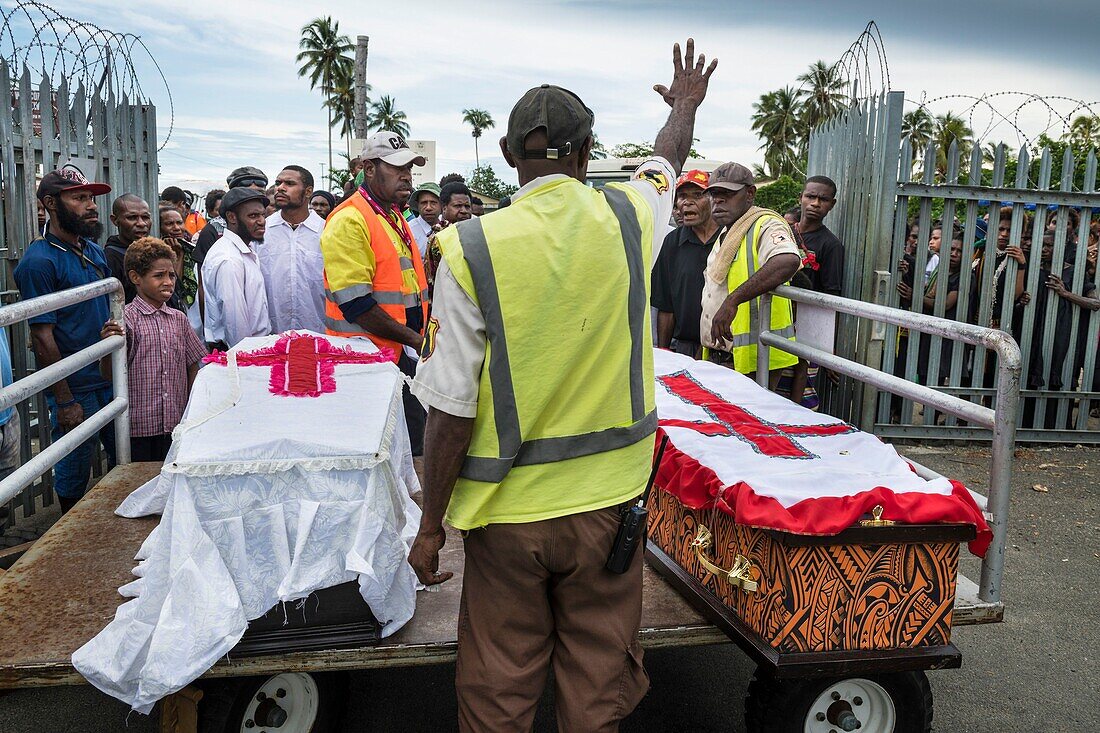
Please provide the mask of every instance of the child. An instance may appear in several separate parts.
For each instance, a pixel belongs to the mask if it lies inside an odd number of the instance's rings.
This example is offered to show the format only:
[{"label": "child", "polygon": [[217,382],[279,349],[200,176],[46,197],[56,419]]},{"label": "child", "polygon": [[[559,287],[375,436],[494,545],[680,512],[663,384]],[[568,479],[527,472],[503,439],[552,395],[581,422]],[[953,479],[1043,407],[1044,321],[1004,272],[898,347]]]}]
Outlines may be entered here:
[{"label": "child", "polygon": [[[137,296],[124,310],[125,330],[116,322],[108,320],[101,332],[101,338],[119,335],[126,335],[129,379],[129,403],[131,430],[131,453],[133,461],[164,461],[172,441],[171,432],[180,421],[200,362],[206,351],[183,313],[167,305],[175,290],[178,269],[172,249],[161,239],[146,237],[131,243],[125,255],[124,268],[131,283],[136,287]],[[101,364],[101,370],[109,374],[110,366],[108,356]]]}]

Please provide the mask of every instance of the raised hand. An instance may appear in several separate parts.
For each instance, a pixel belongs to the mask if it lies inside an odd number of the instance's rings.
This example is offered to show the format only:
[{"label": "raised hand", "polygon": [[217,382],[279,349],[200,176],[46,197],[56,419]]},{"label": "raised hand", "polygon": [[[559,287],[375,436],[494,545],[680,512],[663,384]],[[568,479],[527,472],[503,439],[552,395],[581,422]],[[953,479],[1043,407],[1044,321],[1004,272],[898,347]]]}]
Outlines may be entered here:
[{"label": "raised hand", "polygon": [[702,103],[706,95],[711,75],[717,67],[718,59],[713,59],[708,67],[705,67],[705,57],[702,53],[695,60],[693,39],[689,38],[686,43],[686,60],[682,56],[679,44],[674,44],[673,55],[674,75],[669,87],[658,84],[653,87],[663,98],[669,106],[674,106],[677,100],[692,103],[696,106]]}]

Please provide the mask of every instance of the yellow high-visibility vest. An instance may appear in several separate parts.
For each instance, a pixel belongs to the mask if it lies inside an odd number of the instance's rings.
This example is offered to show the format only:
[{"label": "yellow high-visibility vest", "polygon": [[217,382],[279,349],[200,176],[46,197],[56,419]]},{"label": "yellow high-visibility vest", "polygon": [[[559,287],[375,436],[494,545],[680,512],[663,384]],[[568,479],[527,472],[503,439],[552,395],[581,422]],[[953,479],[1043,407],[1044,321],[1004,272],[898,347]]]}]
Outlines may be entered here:
[{"label": "yellow high-visibility vest", "polygon": [[[759,334],[757,329],[760,298],[755,298],[739,306],[731,328],[732,334],[732,352],[735,370],[743,374],[755,373],[757,369],[757,355]],[[759,233],[772,216],[767,214],[759,219],[749,228],[731,265],[727,278],[728,292],[732,293],[752,276],[757,271]],[[794,341],[795,335],[792,303],[787,299],[772,293],[771,300],[771,330],[780,336]],[[769,371],[786,368],[797,363],[798,357],[773,347],[769,352]]]},{"label": "yellow high-visibility vest", "polygon": [[457,529],[471,529],[489,524],[537,521],[617,505],[641,494],[651,465],[656,426],[649,293],[653,220],[644,198],[630,186],[610,183],[601,193],[571,178],[548,182],[501,211],[447,228],[436,237],[441,253],[460,286],[478,305],[485,319],[487,342],[471,445],[448,507],[447,520]]}]

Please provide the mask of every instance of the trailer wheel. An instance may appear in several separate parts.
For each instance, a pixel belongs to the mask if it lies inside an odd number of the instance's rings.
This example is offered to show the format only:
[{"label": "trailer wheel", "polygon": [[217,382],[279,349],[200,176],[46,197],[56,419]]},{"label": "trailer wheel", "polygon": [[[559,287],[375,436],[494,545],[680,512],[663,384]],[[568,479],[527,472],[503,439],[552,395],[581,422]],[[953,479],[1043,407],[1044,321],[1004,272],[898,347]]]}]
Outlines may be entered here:
[{"label": "trailer wheel", "polygon": [[790,680],[777,680],[758,669],[748,689],[745,705],[746,726],[748,733],[843,733],[851,731],[862,733],[930,733],[933,708],[932,692],[924,672],[914,672],[833,678]]},{"label": "trailer wheel", "polygon": [[303,673],[283,673],[274,676],[209,680],[203,684],[204,695],[199,707],[199,733],[330,733],[337,730],[346,705],[348,680],[346,673],[307,674]]}]

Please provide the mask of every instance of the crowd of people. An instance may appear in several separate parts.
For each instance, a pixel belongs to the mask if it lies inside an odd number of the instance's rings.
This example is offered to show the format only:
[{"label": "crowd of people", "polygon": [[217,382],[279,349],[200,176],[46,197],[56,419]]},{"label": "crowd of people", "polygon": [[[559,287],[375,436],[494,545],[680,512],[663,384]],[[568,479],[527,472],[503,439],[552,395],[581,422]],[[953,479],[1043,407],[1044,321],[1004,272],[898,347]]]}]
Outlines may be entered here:
[{"label": "crowd of people", "polygon": [[[777,213],[754,205],[756,190],[753,174],[746,166],[728,162],[709,174],[700,170],[688,170],[677,179],[673,217],[677,226],[664,239],[652,272],[651,304],[656,310],[656,346],[722,364],[754,377],[757,361],[752,309],[738,307],[785,282],[824,293],[841,295],[845,253],[843,244],[823,222],[836,203],[837,186],[833,180],[823,175],[808,178],[800,195],[800,203],[780,217]],[[817,409],[817,366],[775,349],[769,352],[770,383],[777,392],[810,409]],[[772,329],[792,338],[795,305],[784,298],[772,296]]]},{"label": "crowd of people", "polygon": [[[1080,211],[1066,208],[1064,230],[1060,235],[1058,211],[1033,213],[1009,205],[991,208],[989,215],[977,220],[972,259],[964,263],[967,232],[960,221],[931,223],[923,273],[918,273],[919,221],[909,222],[902,259],[898,262],[897,291],[901,307],[992,328],[1004,328],[1026,349],[1026,372],[1021,379],[1023,389],[1050,391],[1100,391],[1100,369],[1090,377],[1085,371],[1090,313],[1100,309],[1095,285],[1100,221],[1090,222],[1086,242],[1080,242]],[[951,342],[943,340],[936,355],[932,337],[920,335],[915,356],[916,378],[920,384],[939,386],[946,384],[956,369],[964,382],[991,389],[994,385],[994,361],[988,358],[978,374],[973,348],[961,351],[962,364],[955,364],[956,350]],[[1038,397],[1024,396],[1020,427],[1046,429],[1074,429],[1080,417],[1071,406],[1059,422],[1057,399],[1048,401],[1042,415],[1037,414]],[[899,376],[907,375],[911,337],[903,331],[897,342],[894,373]],[[900,400],[893,400],[891,419],[900,420]],[[943,244],[948,244],[946,268],[939,263]],[[1054,262],[1059,238],[1064,242],[1058,262]],[[987,251],[989,241],[996,246],[991,256]],[[1038,257],[1033,251],[1033,242],[1039,244]],[[922,301],[915,306],[914,299],[918,294]],[[1091,407],[1092,416],[1097,416],[1097,407]]]},{"label": "crowd of people", "polygon": [[[377,158],[357,161],[356,180],[341,197],[315,187],[314,175],[301,165],[286,165],[271,182],[258,167],[242,166],[228,174],[225,188],[207,192],[202,213],[192,209],[193,196],[176,186],[165,187],[155,205],[131,192],[111,198],[109,220],[117,231],[100,244],[104,228],[95,199],[112,193],[107,184],[88,181],[77,167],[68,165],[43,177],[37,190],[41,235],[28,246],[13,275],[24,300],[112,277],[121,281],[126,305],[122,324],[110,319],[107,295],[29,320],[37,367],[44,368],[103,339],[124,334],[128,348],[131,455],[137,461],[164,460],[201,361],[212,350],[228,350],[245,338],[300,329],[346,336],[357,330],[368,332],[354,321],[380,304],[391,321],[406,326],[401,338],[387,341],[400,368],[412,375],[421,344],[431,278],[440,255],[429,246],[435,235],[453,223],[472,218],[480,203],[457,174],[404,193],[410,178],[403,174],[391,202],[393,225],[385,237],[393,242],[396,304],[383,292],[383,263],[376,260],[360,208],[378,204],[359,191],[386,190]],[[54,384],[46,394],[54,440],[100,410],[112,399],[109,358]],[[54,486],[65,512],[86,492],[96,440],[90,440],[56,465]],[[0,414],[0,476],[9,474],[19,465],[20,423],[8,409]],[[417,454],[421,449],[424,411],[406,390],[405,400]],[[8,340],[0,337],[0,365],[5,385],[12,381]],[[374,153],[392,160],[391,134],[372,137]],[[97,438],[114,464],[113,431],[104,428]],[[356,268],[367,274],[354,284],[340,274]],[[374,313],[366,328],[386,330]],[[366,295],[357,299],[342,295],[358,288]],[[160,236],[152,237],[154,205]],[[397,157],[413,155],[405,148]]]},{"label": "crowd of people", "polygon": [[[173,185],[164,189],[155,205],[160,237],[153,237],[153,205],[134,193],[122,193],[111,200],[109,219],[117,231],[99,245],[103,227],[94,198],[111,192],[106,184],[90,182],[72,165],[44,176],[37,192],[43,214],[43,235],[29,246],[13,274],[24,299],[55,292],[112,276],[122,281],[126,305],[124,323],[111,321],[106,296],[30,320],[32,343],[40,369],[109,336],[125,335],[128,347],[132,455],[135,460],[164,460],[203,356],[214,350],[226,351],[246,338],[299,329],[342,336],[370,336],[379,346],[390,349],[399,368],[412,377],[425,342],[431,295],[443,257],[433,242],[441,230],[485,213],[481,203],[456,173],[412,189],[410,167],[423,162],[397,135],[378,133],[354,162],[355,176],[341,197],[319,189],[310,170],[287,164],[273,180],[253,165],[236,168],[226,177],[226,187],[206,193],[203,212],[192,210],[192,195]],[[732,162],[711,173],[689,170],[677,179],[671,226],[661,226],[651,280],[657,345],[752,373],[756,368],[755,347],[737,338],[749,332],[748,309],[706,313],[706,270],[714,270],[719,241],[735,224],[756,223],[735,238],[751,256],[730,259],[750,267],[731,267],[714,295],[721,301],[733,292],[745,302],[787,280],[824,292],[840,293],[845,248],[823,223],[835,202],[836,185],[825,176],[808,179],[798,209],[784,217],[752,205],[756,187],[749,168]],[[90,365],[52,386],[47,397],[55,440],[111,401],[109,365]],[[66,511],[86,491],[95,441],[90,441],[57,464],[54,487]],[[816,368],[773,349],[773,387],[814,407]],[[425,409],[405,387],[404,402],[414,454],[422,452]],[[773,326],[790,330],[794,307],[775,297]],[[20,440],[9,420],[0,422],[5,435],[0,456]],[[98,436],[113,464],[113,433],[106,429]],[[713,324],[726,317],[726,340]]]},{"label": "crowd of people", "polygon": [[[24,299],[115,276],[123,283],[126,304],[125,327],[109,322],[106,298],[73,306],[31,320],[32,343],[41,369],[99,339],[125,332],[129,347],[132,454],[140,460],[163,460],[201,358],[208,350],[227,350],[248,337],[301,329],[343,336],[367,335],[392,352],[399,368],[412,377],[425,340],[431,295],[442,257],[434,242],[440,230],[484,213],[479,200],[456,173],[412,189],[409,169],[420,160],[397,135],[378,133],[353,163],[354,177],[340,196],[318,189],[309,169],[287,164],[272,181],[258,168],[243,165],[226,176],[226,188],[207,192],[202,213],[191,209],[192,196],[174,185],[164,189],[155,207],[160,236],[151,238],[153,207],[140,196],[126,192],[112,199],[109,217],[117,232],[98,245],[102,229],[94,199],[110,190],[70,167],[46,175],[37,191],[44,220],[43,236],[31,244],[13,274]],[[824,222],[836,203],[837,185],[824,175],[808,178],[796,206],[782,214],[756,206],[754,174],[744,165],[729,162],[710,173],[689,169],[675,180],[672,224],[664,228],[650,276],[656,346],[725,365],[755,378],[757,361],[752,308],[740,307],[785,282],[836,296],[842,293],[846,249]],[[980,220],[970,264],[963,262],[965,236],[959,222],[931,224],[926,256],[918,257],[919,225],[911,221],[896,285],[900,306],[911,310],[919,292],[922,312],[1001,328],[1031,346],[1023,387],[1030,390],[1100,389],[1100,378],[1083,384],[1089,312],[1100,309],[1094,285],[1100,222],[1091,223],[1085,248],[1078,246],[1079,213],[1070,209],[1061,265],[1053,266],[1056,216],[1048,216],[1042,238],[1033,237],[1034,216],[1008,206],[994,210],[995,228]],[[47,396],[55,439],[111,400],[109,377],[93,364],[53,386]],[[818,406],[818,367],[772,348],[769,366],[771,388],[813,410]],[[966,348],[961,367],[953,343],[944,340],[933,357],[933,338],[921,334],[915,347],[915,380],[927,385],[945,385],[954,366],[973,382],[974,351]],[[55,485],[65,507],[84,493],[92,454],[90,443],[58,465]],[[1023,410],[1024,427],[1073,428],[1073,411],[1058,425],[1056,401],[1037,417],[1035,398],[1027,398]],[[0,471],[14,471],[13,447],[20,439],[8,413],[0,415]],[[772,297],[772,330],[793,339],[794,303]],[[421,452],[424,410],[406,388],[404,398],[414,451]],[[904,377],[909,367],[909,334],[902,328],[895,346],[894,373]],[[986,360],[980,384],[993,387],[993,360]],[[1063,384],[1063,364],[1073,355],[1070,384]],[[10,356],[0,352],[0,366],[10,382]],[[900,420],[901,400],[892,400],[891,419]],[[386,161],[399,159],[402,174],[394,175]],[[1047,319],[1047,302],[1057,302],[1052,323]],[[946,268],[939,263],[942,244],[948,244]],[[102,442],[111,454],[111,434],[103,430]],[[1032,241],[1042,241],[1038,259],[1032,257]],[[992,259],[985,254],[987,240],[996,244]]]}]

